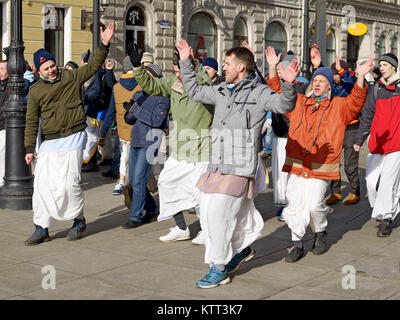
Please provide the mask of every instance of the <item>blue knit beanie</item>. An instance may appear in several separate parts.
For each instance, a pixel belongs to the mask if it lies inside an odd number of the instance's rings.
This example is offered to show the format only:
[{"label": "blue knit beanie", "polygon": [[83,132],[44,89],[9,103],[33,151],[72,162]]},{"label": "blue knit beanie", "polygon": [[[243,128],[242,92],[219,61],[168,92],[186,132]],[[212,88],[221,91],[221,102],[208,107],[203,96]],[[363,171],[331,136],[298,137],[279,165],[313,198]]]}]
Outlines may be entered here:
[{"label": "blue knit beanie", "polygon": [[334,85],[333,76],[333,72],[331,68],[327,67],[321,67],[317,69],[316,69],[313,74],[312,77],[312,81],[316,75],[321,75],[327,78],[328,82],[329,81],[331,92],[333,92]]},{"label": "blue knit beanie", "polygon": [[33,54],[34,62],[36,69],[39,71],[41,65],[47,61],[51,60],[56,61],[55,59],[49,52],[42,48],[43,49],[40,49]]},{"label": "blue knit beanie", "polygon": [[212,68],[217,71],[218,71],[218,63],[216,59],[209,57],[210,58],[206,58],[203,62],[202,65],[204,66],[208,66]]}]

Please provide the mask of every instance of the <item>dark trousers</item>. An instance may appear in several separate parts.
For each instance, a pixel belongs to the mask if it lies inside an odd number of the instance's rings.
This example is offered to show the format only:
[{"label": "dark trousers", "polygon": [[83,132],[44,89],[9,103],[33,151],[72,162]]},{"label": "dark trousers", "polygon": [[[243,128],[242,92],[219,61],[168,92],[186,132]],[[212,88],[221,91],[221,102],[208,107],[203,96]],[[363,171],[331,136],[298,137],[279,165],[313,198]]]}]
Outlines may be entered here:
[{"label": "dark trousers", "polygon": [[[354,143],[354,139],[359,126],[359,122],[352,125],[347,126],[344,137],[343,149],[344,155],[344,170],[349,181],[350,187],[349,192],[359,196],[360,194],[360,182],[358,164],[359,156],[359,152],[355,152],[353,147]],[[331,186],[332,192],[340,194],[341,186],[341,179],[337,180],[331,180]]]}]

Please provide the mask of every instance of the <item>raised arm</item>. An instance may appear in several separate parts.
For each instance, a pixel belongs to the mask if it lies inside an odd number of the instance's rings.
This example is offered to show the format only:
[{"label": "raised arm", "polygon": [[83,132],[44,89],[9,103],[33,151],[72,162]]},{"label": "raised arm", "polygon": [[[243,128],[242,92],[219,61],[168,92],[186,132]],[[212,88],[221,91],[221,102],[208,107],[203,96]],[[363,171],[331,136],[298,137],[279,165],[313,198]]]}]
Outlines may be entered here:
[{"label": "raised arm", "polygon": [[216,95],[213,86],[200,86],[196,78],[196,74],[190,58],[191,54],[191,48],[185,40],[181,39],[177,47],[179,52],[180,60],[180,70],[183,84],[189,98],[194,101],[199,102],[206,104],[216,104]]},{"label": "raised arm", "polygon": [[32,155],[30,161],[26,161],[28,166],[33,159],[33,154],[35,149],[38,130],[39,123],[39,119],[40,107],[38,101],[35,100],[33,94],[29,94],[28,99],[27,106],[26,119],[25,132],[24,143],[27,156],[28,154]]}]

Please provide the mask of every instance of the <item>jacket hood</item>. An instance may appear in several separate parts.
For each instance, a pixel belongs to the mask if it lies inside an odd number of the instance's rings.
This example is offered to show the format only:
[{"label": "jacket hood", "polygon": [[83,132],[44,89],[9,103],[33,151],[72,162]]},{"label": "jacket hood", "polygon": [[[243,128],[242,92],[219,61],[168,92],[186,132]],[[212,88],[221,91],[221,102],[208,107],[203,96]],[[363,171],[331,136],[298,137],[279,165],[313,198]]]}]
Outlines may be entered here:
[{"label": "jacket hood", "polygon": [[124,75],[123,73],[119,81],[120,83],[125,89],[130,91],[134,89],[138,84],[133,75],[134,74],[125,73]]}]

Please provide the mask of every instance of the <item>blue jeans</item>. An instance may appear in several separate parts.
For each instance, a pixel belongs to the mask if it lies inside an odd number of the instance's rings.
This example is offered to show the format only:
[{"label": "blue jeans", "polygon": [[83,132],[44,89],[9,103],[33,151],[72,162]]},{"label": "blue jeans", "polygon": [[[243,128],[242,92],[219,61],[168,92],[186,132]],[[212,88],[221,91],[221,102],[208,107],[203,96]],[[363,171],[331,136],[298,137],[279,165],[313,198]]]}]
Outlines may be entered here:
[{"label": "blue jeans", "polygon": [[130,147],[129,164],[129,179],[133,189],[131,212],[129,218],[134,221],[138,222],[142,221],[144,217],[142,213],[143,209],[146,209],[146,214],[151,216],[157,214],[158,208],[146,185],[149,177],[154,157],[154,152],[150,152],[149,147]]},{"label": "blue jeans", "polygon": [[271,125],[264,133],[262,136],[262,138],[264,149],[264,153],[269,154],[271,154],[272,150],[272,144],[274,135],[273,130]]}]

